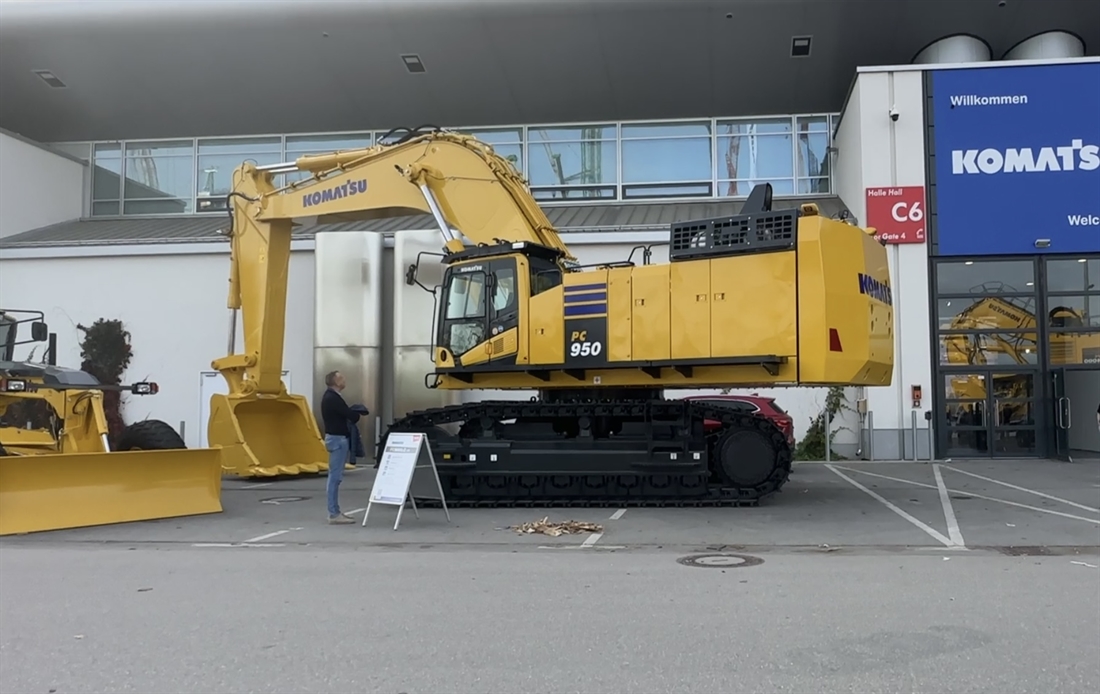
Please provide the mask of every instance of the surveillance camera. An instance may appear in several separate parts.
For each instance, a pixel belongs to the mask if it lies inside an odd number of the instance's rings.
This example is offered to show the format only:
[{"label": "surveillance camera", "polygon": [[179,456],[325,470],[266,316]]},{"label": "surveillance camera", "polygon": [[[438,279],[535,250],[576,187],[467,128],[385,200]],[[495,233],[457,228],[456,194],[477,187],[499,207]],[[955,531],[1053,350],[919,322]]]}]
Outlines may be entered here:
[{"label": "surveillance camera", "polygon": [[889,111],[889,116],[892,121],[897,122],[899,118],[899,112],[896,107],[892,107]]}]

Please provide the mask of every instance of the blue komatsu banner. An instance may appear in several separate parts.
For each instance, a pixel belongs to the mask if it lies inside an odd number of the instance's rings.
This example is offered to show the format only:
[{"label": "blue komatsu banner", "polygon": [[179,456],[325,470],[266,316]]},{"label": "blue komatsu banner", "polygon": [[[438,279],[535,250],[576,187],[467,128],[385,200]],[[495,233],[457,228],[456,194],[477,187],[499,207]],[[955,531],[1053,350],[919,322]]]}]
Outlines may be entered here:
[{"label": "blue komatsu banner", "polygon": [[935,179],[936,239],[939,255],[963,255],[1061,253],[1100,251],[1100,63],[1069,64],[941,70],[932,73]]}]

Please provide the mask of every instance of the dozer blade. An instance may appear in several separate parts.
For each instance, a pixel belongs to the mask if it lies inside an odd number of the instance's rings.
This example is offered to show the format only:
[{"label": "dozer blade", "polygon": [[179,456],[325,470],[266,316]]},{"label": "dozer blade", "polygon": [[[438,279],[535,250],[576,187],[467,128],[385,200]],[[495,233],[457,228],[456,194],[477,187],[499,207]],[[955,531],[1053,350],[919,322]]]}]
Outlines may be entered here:
[{"label": "dozer blade", "polygon": [[221,513],[221,451],[215,448],[18,456],[0,456],[0,535],[6,535],[213,513]]},{"label": "dozer blade", "polygon": [[306,399],[299,395],[266,396],[214,394],[211,399],[211,415],[208,427],[208,439],[211,446],[221,446],[223,453],[223,470],[225,474],[243,477],[270,477],[328,472],[328,453]]}]

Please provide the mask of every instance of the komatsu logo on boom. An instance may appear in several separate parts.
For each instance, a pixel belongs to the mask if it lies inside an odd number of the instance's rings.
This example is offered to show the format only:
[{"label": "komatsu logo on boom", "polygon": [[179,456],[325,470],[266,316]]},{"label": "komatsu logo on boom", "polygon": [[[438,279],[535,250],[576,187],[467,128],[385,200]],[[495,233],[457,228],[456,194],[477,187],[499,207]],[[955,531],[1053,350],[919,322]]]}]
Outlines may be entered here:
[{"label": "komatsu logo on boom", "polygon": [[858,273],[860,293],[866,295],[887,305],[892,306],[892,293],[889,286],[863,273]]},{"label": "komatsu logo on boom", "polygon": [[955,150],[951,152],[953,174],[985,174],[1083,170],[1092,171],[1100,168],[1100,146],[1092,144],[1086,145],[1082,139],[1075,139],[1067,146],[1033,148],[981,149]]},{"label": "komatsu logo on boom", "polygon": [[304,193],[302,197],[302,203],[304,207],[309,207],[355,195],[365,193],[367,189],[367,179],[359,179],[346,182],[342,184],[318,191]]}]

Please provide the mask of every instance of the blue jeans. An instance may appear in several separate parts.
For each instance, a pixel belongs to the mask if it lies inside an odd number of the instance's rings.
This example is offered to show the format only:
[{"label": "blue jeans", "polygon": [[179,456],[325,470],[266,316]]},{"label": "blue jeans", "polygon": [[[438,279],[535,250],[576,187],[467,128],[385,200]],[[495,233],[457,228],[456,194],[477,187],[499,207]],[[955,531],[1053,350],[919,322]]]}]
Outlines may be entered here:
[{"label": "blue jeans", "polygon": [[338,498],[338,490],[343,477],[345,466],[349,458],[349,438],[345,436],[339,436],[326,434],[324,439],[326,448],[329,454],[329,466],[326,486],[328,511],[330,517],[334,517],[340,514]]}]

